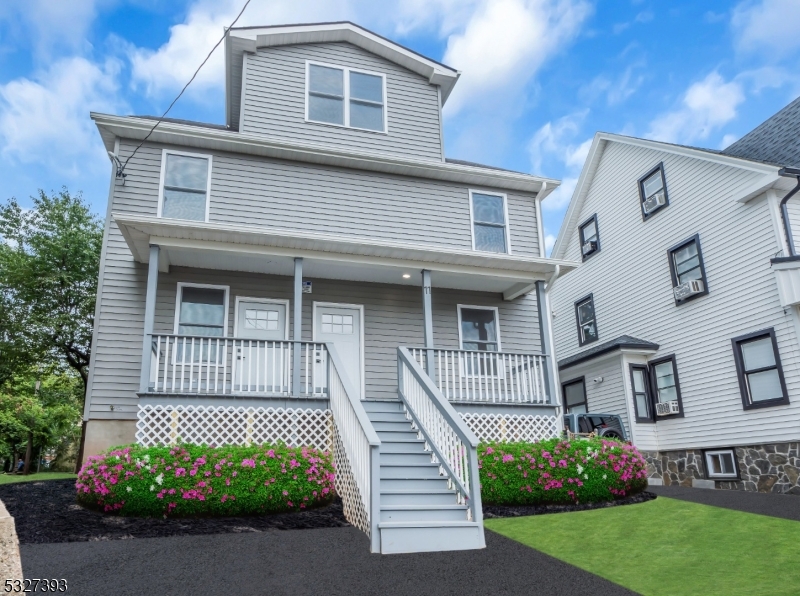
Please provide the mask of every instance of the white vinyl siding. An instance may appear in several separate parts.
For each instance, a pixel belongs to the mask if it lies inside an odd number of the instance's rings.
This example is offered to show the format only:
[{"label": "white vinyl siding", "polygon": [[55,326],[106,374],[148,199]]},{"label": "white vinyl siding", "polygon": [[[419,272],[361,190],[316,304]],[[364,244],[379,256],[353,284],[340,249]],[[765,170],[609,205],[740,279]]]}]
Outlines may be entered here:
[{"label": "white vinyl siding", "polygon": [[[595,212],[603,226],[603,259],[583,266],[557,280],[551,292],[556,349],[559,359],[581,352],[575,329],[574,300],[592,291],[596,304],[602,303],[602,337],[609,340],[626,334],[661,345],[651,360],[675,353],[685,417],[660,420],[657,424],[658,447],[663,450],[798,440],[796,420],[800,417],[800,357],[792,310],[781,309],[770,259],[779,249],[764,196],[743,203],[736,200],[762,176],[747,170],[619,142],[606,143],[577,221],[584,221]],[[787,406],[743,411],[730,339],[770,327],[775,329],[791,403]],[[667,250],[681,240],[697,234],[702,238],[703,259],[711,293],[703,298],[675,307]],[[662,160],[668,177],[670,207],[646,222],[642,220],[637,179]],[[577,225],[565,240],[565,260],[581,260]]]},{"label": "white vinyl siding", "polygon": [[[246,83],[242,101],[240,132],[299,143],[332,146],[345,149],[441,161],[443,156],[438,89],[423,77],[387,60],[347,43],[328,43],[285,46],[259,49],[255,54],[246,54],[244,64]],[[386,121],[385,134],[341,126],[312,125],[306,119],[306,61],[330,66],[385,75],[384,113]]]}]

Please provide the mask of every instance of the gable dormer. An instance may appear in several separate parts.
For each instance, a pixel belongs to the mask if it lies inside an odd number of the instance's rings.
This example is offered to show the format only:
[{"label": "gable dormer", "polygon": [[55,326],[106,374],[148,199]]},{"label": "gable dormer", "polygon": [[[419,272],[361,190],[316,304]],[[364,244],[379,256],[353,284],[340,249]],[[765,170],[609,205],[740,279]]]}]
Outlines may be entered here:
[{"label": "gable dormer", "polygon": [[226,116],[228,129],[295,143],[443,161],[441,109],[459,76],[458,72],[349,22],[337,23],[270,27],[234,28],[226,41]]}]

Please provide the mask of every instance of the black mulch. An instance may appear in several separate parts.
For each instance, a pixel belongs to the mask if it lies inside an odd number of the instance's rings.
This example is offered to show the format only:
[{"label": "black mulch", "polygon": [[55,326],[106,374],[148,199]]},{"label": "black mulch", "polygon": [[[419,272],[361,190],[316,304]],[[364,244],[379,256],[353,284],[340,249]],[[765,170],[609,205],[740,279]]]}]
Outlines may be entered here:
[{"label": "black mulch", "polygon": [[561,505],[504,506],[488,505],[483,507],[484,518],[495,518],[525,516],[559,513],[599,509],[617,506],[634,504],[646,502],[656,498],[656,494],[645,491],[636,495],[622,499],[607,502]]},{"label": "black mulch", "polygon": [[[318,529],[350,526],[344,517],[340,499],[322,508],[293,513],[219,518],[143,518],[108,515],[86,509],[76,503],[74,480],[56,480],[52,481],[15,483],[0,486],[0,499],[15,519],[16,529],[21,544],[76,542],[141,538],[252,532],[271,530]],[[591,503],[575,505],[509,506],[487,506],[483,508],[485,518],[509,517],[546,514],[593,509],[644,502],[656,498],[653,493],[645,492],[633,497],[607,503]]]}]

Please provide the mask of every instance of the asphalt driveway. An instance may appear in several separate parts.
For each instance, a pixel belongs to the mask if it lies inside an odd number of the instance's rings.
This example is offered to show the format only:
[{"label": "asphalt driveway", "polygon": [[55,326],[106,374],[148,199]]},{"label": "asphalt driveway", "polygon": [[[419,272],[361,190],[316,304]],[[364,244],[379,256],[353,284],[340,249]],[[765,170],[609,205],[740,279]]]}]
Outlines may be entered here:
[{"label": "asphalt driveway", "polygon": [[459,595],[595,595],[610,596],[635,594],[602,578],[486,530],[487,548],[475,551],[397,555],[370,555],[367,536],[351,527],[284,531],[273,531],[70,543],[28,544],[20,545],[25,578],[66,578],[70,594],[81,595],[210,594],[319,596],[324,595]]}]

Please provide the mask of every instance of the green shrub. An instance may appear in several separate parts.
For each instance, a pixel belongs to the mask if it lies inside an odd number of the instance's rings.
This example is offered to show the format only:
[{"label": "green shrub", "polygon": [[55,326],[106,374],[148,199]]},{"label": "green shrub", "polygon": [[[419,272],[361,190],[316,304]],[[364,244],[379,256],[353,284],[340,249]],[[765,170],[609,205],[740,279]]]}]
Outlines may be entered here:
[{"label": "green shrub", "polygon": [[593,438],[584,440],[566,441],[562,439],[552,439],[536,443],[517,442],[511,443],[498,442],[482,443],[478,449],[482,502],[486,505],[522,505],[555,504],[609,501],[638,493],[647,487],[646,461],[634,446],[606,439]]},{"label": "green shrub", "polygon": [[228,516],[301,510],[330,502],[334,495],[334,471],[331,454],[310,448],[278,445],[211,447],[185,444],[180,446],[146,448],[134,445],[112,449],[104,454],[90,457],[79,473],[76,485],[78,502],[85,506],[107,512],[133,516]]}]

